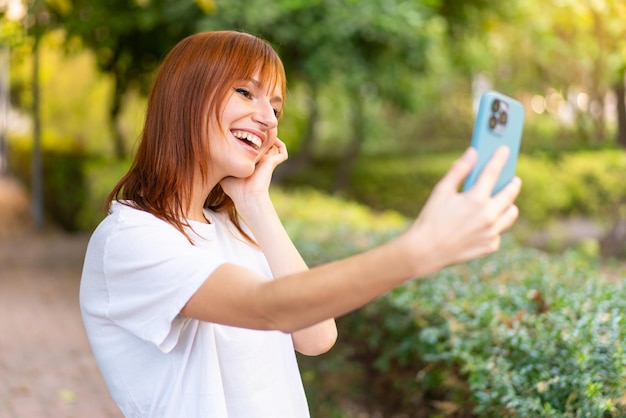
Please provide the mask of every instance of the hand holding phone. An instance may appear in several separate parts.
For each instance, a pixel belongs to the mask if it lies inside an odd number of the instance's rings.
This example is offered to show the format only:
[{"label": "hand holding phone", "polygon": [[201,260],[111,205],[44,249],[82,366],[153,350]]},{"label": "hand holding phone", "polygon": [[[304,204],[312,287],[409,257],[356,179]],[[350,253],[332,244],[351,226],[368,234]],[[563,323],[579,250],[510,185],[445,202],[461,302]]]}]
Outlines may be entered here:
[{"label": "hand holding phone", "polygon": [[471,146],[477,150],[478,159],[473,169],[464,182],[463,191],[469,190],[477,180],[485,165],[490,159],[497,148],[503,145],[510,149],[509,157],[496,183],[492,194],[496,194],[514,178],[521,142],[524,118],[524,108],[520,102],[501,93],[494,91],[487,91],[481,97],[472,135]]}]

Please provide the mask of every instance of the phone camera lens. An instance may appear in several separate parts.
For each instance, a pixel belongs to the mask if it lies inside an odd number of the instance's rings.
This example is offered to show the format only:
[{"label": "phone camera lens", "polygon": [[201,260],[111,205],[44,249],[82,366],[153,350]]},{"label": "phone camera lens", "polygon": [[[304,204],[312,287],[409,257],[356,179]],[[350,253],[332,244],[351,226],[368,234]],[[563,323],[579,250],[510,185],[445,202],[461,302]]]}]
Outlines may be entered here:
[{"label": "phone camera lens", "polygon": [[499,118],[500,124],[505,125],[506,125],[507,121],[508,115],[505,111],[501,112]]},{"label": "phone camera lens", "polygon": [[498,119],[494,116],[491,116],[489,120],[489,126],[492,130],[495,129],[498,123]]},{"label": "phone camera lens", "polygon": [[493,112],[497,112],[500,108],[500,101],[496,99],[492,103],[492,110]]}]

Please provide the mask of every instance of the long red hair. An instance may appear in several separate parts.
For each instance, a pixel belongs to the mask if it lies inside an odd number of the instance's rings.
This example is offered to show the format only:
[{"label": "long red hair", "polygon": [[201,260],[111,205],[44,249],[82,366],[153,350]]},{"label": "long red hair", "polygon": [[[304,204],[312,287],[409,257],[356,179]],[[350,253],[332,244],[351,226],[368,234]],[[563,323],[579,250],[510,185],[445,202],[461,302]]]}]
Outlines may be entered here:
[{"label": "long red hair", "polygon": [[[284,101],[286,89],[286,79],[283,64],[274,49],[266,41],[249,34],[233,31],[215,31],[195,34],[180,41],[167,55],[158,72],[148,99],[144,129],[134,160],[128,172],[111,191],[105,202],[108,209],[113,200],[144,210],[168,222],[190,239],[184,228],[190,226],[183,216],[189,208],[194,175],[197,169],[205,180],[211,168],[210,150],[209,123],[219,122],[225,100],[237,81],[250,78],[259,70],[261,83],[271,88],[279,85]],[[209,194],[204,206],[215,211],[227,211],[232,222],[243,232],[233,202],[218,185]]]}]

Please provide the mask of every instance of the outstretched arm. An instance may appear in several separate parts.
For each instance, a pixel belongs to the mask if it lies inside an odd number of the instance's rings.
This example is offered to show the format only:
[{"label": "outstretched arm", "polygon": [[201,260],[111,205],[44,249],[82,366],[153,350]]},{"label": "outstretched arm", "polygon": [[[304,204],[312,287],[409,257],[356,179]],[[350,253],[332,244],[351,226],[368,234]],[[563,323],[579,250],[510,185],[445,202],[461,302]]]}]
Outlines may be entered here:
[{"label": "outstretched arm", "polygon": [[[495,197],[490,195],[508,154],[506,148],[498,150],[483,171],[476,185],[466,193],[458,193],[459,186],[476,161],[476,152],[470,148],[437,185],[416,221],[405,233],[383,245],[358,255],[310,269],[287,271],[276,280],[267,281],[255,273],[237,266],[226,264],[216,269],[183,310],[184,315],[213,322],[260,329],[277,329],[289,332],[295,332],[344,314],[360,307],[414,277],[420,277],[452,264],[462,262],[494,252],[499,248],[501,234],[513,224],[518,214],[514,201],[520,191],[521,181],[516,178]],[[250,193],[238,200],[243,202],[243,215],[265,252],[274,253],[272,235],[276,229],[274,217],[268,215],[268,206],[261,194]],[[280,267],[273,260],[273,269]],[[274,256],[280,258],[279,250]]]}]

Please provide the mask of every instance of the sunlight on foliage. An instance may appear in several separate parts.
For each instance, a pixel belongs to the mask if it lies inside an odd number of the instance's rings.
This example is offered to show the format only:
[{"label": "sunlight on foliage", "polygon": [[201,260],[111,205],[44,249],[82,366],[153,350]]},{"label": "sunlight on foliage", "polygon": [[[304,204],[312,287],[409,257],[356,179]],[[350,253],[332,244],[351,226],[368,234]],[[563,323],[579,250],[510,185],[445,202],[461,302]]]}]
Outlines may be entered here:
[{"label": "sunlight on foliage", "polygon": [[203,12],[208,14],[213,13],[217,10],[217,6],[214,0],[196,0],[196,3],[198,6]]},{"label": "sunlight on foliage", "polygon": [[287,230],[309,264],[317,264],[327,260],[328,255],[332,255],[333,259],[345,257],[370,248],[385,239],[396,235],[408,226],[408,219],[392,211],[376,212],[361,204],[326,195],[311,189],[303,189],[287,193],[275,187],[272,191],[272,198]]}]

